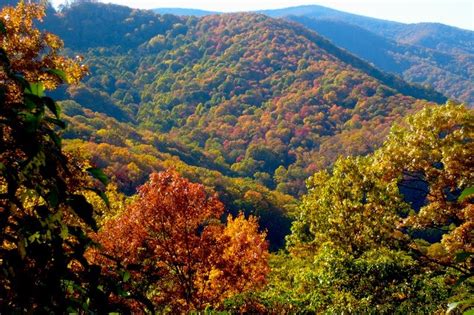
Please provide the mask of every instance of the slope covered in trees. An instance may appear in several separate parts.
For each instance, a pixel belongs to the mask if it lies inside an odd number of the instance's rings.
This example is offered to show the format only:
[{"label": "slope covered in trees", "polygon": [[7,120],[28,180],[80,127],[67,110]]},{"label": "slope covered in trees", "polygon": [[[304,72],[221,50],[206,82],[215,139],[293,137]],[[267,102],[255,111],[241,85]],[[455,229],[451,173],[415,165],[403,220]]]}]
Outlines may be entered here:
[{"label": "slope covered in trees", "polygon": [[[290,16],[289,19],[302,24],[326,37],[339,46],[374,64],[381,69],[402,76],[405,80],[431,86],[451,97],[474,105],[474,55],[471,51],[460,48],[443,49],[433,45],[426,47],[415,41],[402,40],[409,37],[391,38],[383,34],[378,34],[358,26],[342,21],[325,20],[318,18],[313,18],[302,16]],[[471,43],[474,35],[471,31]],[[463,39],[469,41],[469,37],[467,36]],[[431,28],[427,24],[425,28]],[[451,32],[456,33],[458,29]],[[436,37],[438,35],[430,35]]]},{"label": "slope covered in trees", "polygon": [[[316,34],[294,24],[255,14],[234,14],[204,17],[200,19],[193,17],[156,16],[148,12],[109,5],[88,3],[74,5],[57,16],[62,22],[48,26],[60,32],[73,31],[64,38],[76,52],[82,53],[91,70],[91,75],[84,81],[84,85],[68,89],[62,98],[71,99],[83,106],[151,131],[158,131],[205,154],[215,169],[233,176],[251,177],[270,188],[295,195],[304,192],[304,179],[315,171],[331,164],[340,153],[362,154],[371,150],[380,143],[391,122],[426,103],[425,99],[441,102],[446,99],[437,92],[408,84],[397,78],[381,72],[367,63],[340,49]],[[108,15],[111,41],[121,46],[107,45],[91,30],[102,25],[103,15]],[[131,38],[120,40],[122,33]],[[79,42],[73,33],[81,34]]]},{"label": "slope covered in trees", "polygon": [[[263,10],[257,12],[274,17],[280,17],[300,23],[324,36],[337,45],[346,49],[357,56],[370,62],[380,69],[402,76],[407,81],[431,86],[448,96],[474,105],[474,42],[473,32],[437,23],[406,24],[367,17],[348,13],[316,5],[309,5],[273,10]],[[214,14],[210,12],[203,12],[183,11],[172,9],[157,9],[156,12],[164,12],[179,15],[193,15],[198,16]]]},{"label": "slope covered in trees", "polygon": [[84,109],[70,101],[60,102],[68,127],[63,135],[66,139],[64,147],[66,151],[90,161],[95,165],[102,168],[119,190],[127,195],[133,195],[138,187],[145,183],[151,173],[172,169],[194,182],[204,184],[208,190],[217,192],[221,201],[225,204],[227,212],[235,216],[241,211],[248,215],[258,216],[261,228],[266,230],[271,250],[277,250],[283,246],[285,236],[289,233],[290,219],[288,214],[295,208],[296,202],[295,198],[286,194],[267,188],[264,182],[229,175],[225,169],[219,171],[219,167],[212,163],[202,151],[169,139],[168,135],[147,131],[138,131],[133,127],[119,122],[112,118]]}]

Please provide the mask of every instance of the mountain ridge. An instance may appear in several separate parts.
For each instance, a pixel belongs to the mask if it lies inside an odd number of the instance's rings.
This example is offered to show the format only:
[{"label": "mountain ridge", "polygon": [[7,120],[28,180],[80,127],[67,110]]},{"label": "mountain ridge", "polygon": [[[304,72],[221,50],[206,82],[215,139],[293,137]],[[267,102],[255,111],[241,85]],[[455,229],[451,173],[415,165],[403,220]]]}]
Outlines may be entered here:
[{"label": "mountain ridge", "polygon": [[400,76],[406,81],[432,87],[454,99],[474,105],[474,32],[456,27],[438,23],[429,23],[425,22],[409,24],[379,19],[345,12],[321,6],[308,5],[271,10],[261,10],[256,12],[274,17],[284,18],[301,24],[317,32],[336,44],[384,71]]},{"label": "mountain ridge", "polygon": [[383,19],[366,15],[352,13],[319,5],[300,5],[274,9],[266,9],[230,12],[214,11],[199,9],[176,7],[163,7],[150,9],[159,14],[169,14],[178,15],[182,12],[187,13],[184,15],[195,15],[192,13],[201,14],[198,16],[215,14],[236,13],[259,13],[268,15],[274,17],[281,17],[291,15],[302,16],[300,15],[319,14],[324,15],[321,17],[330,18],[336,18],[340,19],[343,16],[349,16],[356,20],[365,20],[365,19],[380,23],[380,25],[405,26],[428,25],[447,27],[470,32],[474,31],[467,29],[439,22],[422,22],[408,23],[391,20]]},{"label": "mountain ridge", "polygon": [[428,84],[443,92],[453,98],[462,100],[474,105],[474,55],[456,54],[438,51],[433,49],[399,42],[371,32],[363,28],[340,21],[318,20],[306,17],[291,16],[287,18],[303,25],[327,38],[340,47],[344,48],[361,58],[373,64],[380,69],[402,76],[407,81],[422,84]]},{"label": "mountain ridge", "polygon": [[170,7],[168,8],[160,8],[152,9],[152,11],[158,14],[169,14],[183,16],[194,16],[201,17],[207,15],[216,14],[220,14],[223,12],[210,11],[198,9],[184,8],[174,8]]}]

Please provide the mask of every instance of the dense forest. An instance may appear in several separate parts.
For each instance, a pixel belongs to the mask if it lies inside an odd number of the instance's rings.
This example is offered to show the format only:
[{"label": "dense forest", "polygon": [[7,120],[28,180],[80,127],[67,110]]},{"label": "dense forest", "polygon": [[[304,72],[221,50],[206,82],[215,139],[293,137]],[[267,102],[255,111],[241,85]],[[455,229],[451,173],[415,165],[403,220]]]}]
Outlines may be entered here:
[{"label": "dense forest", "polygon": [[[128,8],[87,3],[75,6],[64,12],[55,23],[58,32],[73,31],[63,36],[67,45],[83,55],[92,73],[81,85],[70,88],[57,98],[71,100],[82,106],[110,116],[122,122],[130,122],[142,129],[166,134],[167,139],[172,139],[205,154],[205,159],[213,163],[213,169],[232,176],[250,177],[271,189],[295,196],[301,195],[305,189],[304,180],[317,170],[329,166],[339,154],[362,154],[368,152],[381,143],[392,122],[406,113],[422,107],[425,101],[444,102],[445,98],[437,92],[410,85],[395,77],[385,74],[333,45],[316,34],[296,25],[254,14],[235,14],[205,17],[201,19],[170,16],[158,16]],[[95,32],[103,21],[109,21],[111,32],[103,31],[110,35],[98,36]]]},{"label": "dense forest", "polygon": [[253,13],[227,14],[183,17],[79,0],[57,11],[48,4],[24,4],[3,7],[0,12],[0,313],[188,313],[192,312],[280,314],[307,313],[470,313],[473,307],[474,149],[474,113],[468,106],[449,101],[434,89],[412,84],[382,71],[300,24]]},{"label": "dense forest", "polygon": [[[308,5],[274,10],[264,10],[256,12],[273,17],[279,17],[299,23],[327,38],[337,45],[366,60],[382,70],[401,76],[409,82],[430,86],[452,98],[466,102],[472,106],[474,101],[474,32],[436,23],[418,23],[408,24],[372,18],[348,13],[317,5]],[[154,11],[163,14],[202,16],[216,14],[208,11],[175,9],[158,9]]]}]

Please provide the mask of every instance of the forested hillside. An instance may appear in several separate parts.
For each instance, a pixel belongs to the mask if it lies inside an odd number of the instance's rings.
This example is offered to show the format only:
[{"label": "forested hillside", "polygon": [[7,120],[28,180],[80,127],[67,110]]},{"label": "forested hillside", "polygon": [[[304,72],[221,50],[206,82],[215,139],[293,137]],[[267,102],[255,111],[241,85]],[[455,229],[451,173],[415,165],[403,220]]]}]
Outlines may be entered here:
[{"label": "forested hillside", "polygon": [[[324,36],[340,47],[344,48],[359,57],[373,64],[382,70],[399,75],[409,82],[417,83],[430,86],[450,97],[472,104],[474,103],[474,32],[436,23],[406,24],[367,17],[348,13],[316,5],[309,5],[273,10],[263,10],[257,12],[274,17],[280,17],[300,23]],[[192,15],[199,16],[212,14],[212,12],[181,11],[174,9],[157,9],[156,12],[164,12],[179,15]]]},{"label": "forested hillside", "polygon": [[299,24],[252,13],[181,17],[84,0],[79,0],[56,11],[47,3],[20,3],[0,9],[0,313],[11,314],[89,314],[301,314],[469,314],[473,311],[474,228],[474,111],[468,107],[449,100],[432,89],[408,83],[378,69]]},{"label": "forested hillside", "polygon": [[[64,38],[67,45],[83,55],[92,72],[82,85],[70,88],[60,97],[73,100],[82,106],[150,131],[160,132],[196,151],[203,152],[211,168],[232,176],[250,177],[271,189],[297,196],[304,191],[304,180],[316,170],[329,166],[339,154],[362,154],[370,151],[380,144],[390,125],[394,120],[415,109],[423,107],[427,100],[442,102],[446,99],[438,93],[405,83],[399,79],[381,72],[359,59],[338,48],[316,34],[297,25],[255,14],[236,14],[209,16],[199,19],[192,17],[156,16],[148,12],[109,5],[87,3],[73,6],[58,17],[61,21],[48,27],[58,28],[58,33],[70,31]],[[92,30],[101,27],[103,21],[109,21],[112,31],[105,37],[97,36]],[[114,43],[106,46],[102,40]]]},{"label": "forested hillside", "polygon": [[[474,32],[452,29],[450,33],[467,33],[449,48],[446,41],[438,43],[431,41],[431,37],[439,38],[439,33],[447,27],[440,25],[420,25],[418,30],[404,30],[401,35],[393,38],[384,34],[378,34],[358,26],[342,21],[325,20],[306,17],[290,16],[289,19],[302,24],[324,36],[339,46],[372,63],[379,68],[399,75],[409,82],[414,82],[430,86],[451,97],[474,105],[474,55],[471,49],[461,45],[470,42],[474,45]],[[427,38],[422,38],[424,33],[432,34]],[[419,39],[414,39],[417,33],[420,33]]]},{"label": "forested hillside", "polygon": [[261,228],[267,230],[271,250],[277,250],[283,246],[285,236],[289,233],[290,221],[289,213],[293,212],[297,202],[295,198],[286,194],[269,189],[264,183],[248,178],[237,177],[234,173],[213,163],[203,151],[183,144],[162,133],[149,131],[121,123],[110,117],[82,108],[76,103],[72,101],[59,102],[63,109],[68,127],[63,134],[66,141],[64,146],[65,150],[92,162],[96,166],[103,168],[104,172],[110,176],[118,190],[128,195],[135,194],[137,188],[146,181],[151,173],[172,169],[194,182],[201,183],[206,186],[209,191],[217,192],[221,201],[225,204],[227,212],[235,215],[241,210],[248,215],[252,214],[259,217]]}]

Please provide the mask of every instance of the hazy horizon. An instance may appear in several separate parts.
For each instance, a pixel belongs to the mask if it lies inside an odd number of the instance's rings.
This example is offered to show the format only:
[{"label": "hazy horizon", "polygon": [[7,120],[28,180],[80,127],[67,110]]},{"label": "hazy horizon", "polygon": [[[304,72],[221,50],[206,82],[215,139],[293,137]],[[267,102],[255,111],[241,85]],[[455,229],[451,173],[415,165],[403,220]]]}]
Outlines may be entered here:
[{"label": "hazy horizon", "polygon": [[[101,0],[101,2],[108,3],[114,3],[136,8],[146,9],[169,8],[196,9],[209,11],[226,12],[254,11],[258,10],[277,9],[306,5],[318,5],[350,13],[381,19],[395,21],[403,23],[419,23],[428,22],[445,24],[473,31],[474,29],[474,3],[468,0],[375,0],[361,0],[357,1],[343,0],[318,0],[320,1],[308,0],[293,1],[285,0],[262,0],[257,2],[249,0],[228,0],[224,2],[220,2],[208,0],[200,1],[198,5],[196,1],[186,0],[176,0],[171,3],[167,1],[145,0],[137,0],[132,3],[126,0]],[[57,6],[66,0],[53,0],[53,4]]]}]

